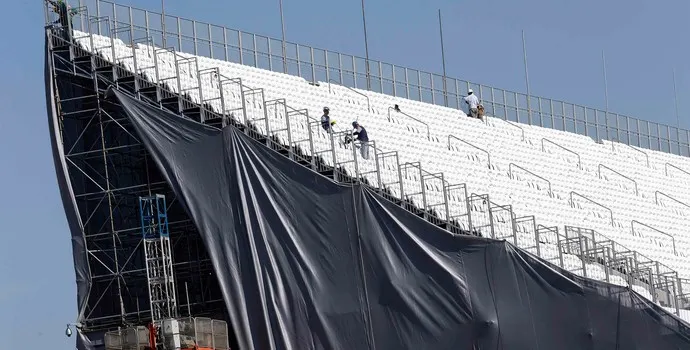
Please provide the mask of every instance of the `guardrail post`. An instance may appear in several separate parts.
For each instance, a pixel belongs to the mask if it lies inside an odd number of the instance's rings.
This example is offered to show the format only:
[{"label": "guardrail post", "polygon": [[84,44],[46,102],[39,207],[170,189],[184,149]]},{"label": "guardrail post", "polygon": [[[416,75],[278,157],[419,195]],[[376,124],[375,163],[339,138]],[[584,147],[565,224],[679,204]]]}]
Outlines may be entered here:
[{"label": "guardrail post", "polygon": [[474,145],[453,135],[448,135],[448,147],[449,151],[451,149],[451,145],[450,140],[452,138],[483,152],[487,155],[488,166],[490,170],[491,168],[491,156],[489,152],[488,151]]}]

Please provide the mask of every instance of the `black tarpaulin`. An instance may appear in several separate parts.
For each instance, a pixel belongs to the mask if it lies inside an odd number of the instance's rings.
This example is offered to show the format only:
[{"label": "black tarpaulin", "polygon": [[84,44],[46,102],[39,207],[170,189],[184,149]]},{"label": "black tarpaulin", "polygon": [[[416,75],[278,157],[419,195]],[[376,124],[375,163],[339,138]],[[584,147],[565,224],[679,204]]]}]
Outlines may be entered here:
[{"label": "black tarpaulin", "polygon": [[114,91],[140,138],[196,224],[205,241],[231,317],[231,325],[241,349],[411,349],[690,349],[690,339],[678,331],[678,321],[627,288],[586,280],[549,265],[507,243],[466,236],[455,236],[430,224],[377,195],[373,190],[363,185],[341,186],[295,163],[250,138],[233,127],[214,129],[160,110],[120,92]]},{"label": "black tarpaulin", "polygon": [[77,289],[78,318],[80,319],[84,316],[91,280],[87,259],[87,249],[83,234],[83,224],[79,215],[73,188],[68,176],[69,172],[61,135],[61,123],[55,98],[57,88],[53,80],[53,63],[47,40],[44,46],[45,53],[44,71],[46,102],[48,120],[53,158],[62,201],[71,236]]}]

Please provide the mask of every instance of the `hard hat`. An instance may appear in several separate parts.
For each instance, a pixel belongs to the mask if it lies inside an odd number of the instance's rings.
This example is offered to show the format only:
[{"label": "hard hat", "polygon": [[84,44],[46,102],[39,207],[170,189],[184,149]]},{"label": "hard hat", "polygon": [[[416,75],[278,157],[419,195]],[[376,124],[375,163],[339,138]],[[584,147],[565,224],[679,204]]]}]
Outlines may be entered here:
[{"label": "hard hat", "polygon": [[329,107],[325,106],[327,107],[323,107],[323,111],[329,111]]},{"label": "hard hat", "polygon": [[473,92],[473,90],[472,89],[468,89],[468,94],[472,94]]}]

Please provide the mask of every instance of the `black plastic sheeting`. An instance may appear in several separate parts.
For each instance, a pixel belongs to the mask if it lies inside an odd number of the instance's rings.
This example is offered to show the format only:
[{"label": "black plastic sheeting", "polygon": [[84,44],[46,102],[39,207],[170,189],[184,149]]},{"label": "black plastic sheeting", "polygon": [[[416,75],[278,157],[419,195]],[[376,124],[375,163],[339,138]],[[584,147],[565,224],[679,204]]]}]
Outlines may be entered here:
[{"label": "black plastic sheeting", "polygon": [[[57,87],[53,82],[53,69],[50,51],[46,40],[45,49],[44,73],[47,113],[53,158],[63,206],[70,231],[72,244],[77,290],[78,319],[83,318],[91,282],[87,259],[87,249],[83,234],[83,224],[79,215],[73,188],[69,178],[69,169],[65,155],[60,127],[61,123],[55,98]],[[62,91],[63,96],[67,94],[78,95],[82,91]],[[74,90],[78,88],[70,86]]]},{"label": "black plastic sheeting", "polygon": [[333,182],[254,141],[233,126],[217,130],[154,108],[118,91],[112,91],[132,121],[137,132],[203,235],[220,282],[240,349],[650,349],[690,349],[690,338],[678,331],[678,320],[629,289],[584,279],[547,264],[505,242],[466,236],[455,236],[432,225],[377,195],[373,190],[363,185],[344,186]]}]

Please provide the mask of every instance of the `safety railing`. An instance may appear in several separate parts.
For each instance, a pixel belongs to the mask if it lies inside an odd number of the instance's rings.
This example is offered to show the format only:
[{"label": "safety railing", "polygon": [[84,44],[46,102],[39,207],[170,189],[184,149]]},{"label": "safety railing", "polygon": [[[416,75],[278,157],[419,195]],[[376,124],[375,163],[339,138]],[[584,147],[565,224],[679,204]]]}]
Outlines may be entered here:
[{"label": "safety railing", "polygon": [[448,149],[452,151],[451,144],[451,139],[454,139],[461,142],[486,154],[487,155],[487,159],[488,167],[491,168],[491,157],[490,152],[477,146],[472,144],[453,135],[448,135]]},{"label": "safety railing", "polygon": [[549,196],[553,196],[552,186],[550,181],[547,179],[528,170],[514,163],[509,163],[509,174],[511,178],[514,178],[513,170],[511,169],[516,168],[517,168],[533,176],[542,180],[547,183],[548,187],[548,192]]},{"label": "safety railing", "polygon": [[687,208],[690,208],[690,205],[679,200],[663,192],[657,190],[656,192],[655,190],[655,204],[660,205],[659,195],[661,195],[671,200],[676,203],[681,205]]},{"label": "safety railing", "polygon": [[[298,110],[286,105],[285,105],[287,112],[286,116],[287,122],[290,127],[290,132],[292,141],[291,147],[294,152],[290,152],[290,156],[296,161],[303,164],[308,164],[315,171],[315,164],[313,161],[313,156],[315,151],[314,138],[310,125],[313,125],[307,109],[302,109]],[[303,133],[299,133],[295,134],[292,130],[292,125],[300,125],[306,127],[309,132]]]},{"label": "safety railing", "polygon": [[492,234],[491,238],[496,239],[509,241],[514,245],[519,247],[516,231],[516,224],[515,215],[513,211],[513,206],[510,204],[497,204],[490,200],[489,199],[488,205],[490,221],[492,228],[491,230]]},{"label": "safety railing", "polygon": [[273,149],[281,151],[287,151],[290,159],[295,160],[295,152],[290,150],[293,145],[290,116],[288,112],[288,107],[284,98],[279,99],[267,100],[264,103],[265,108],[269,121],[269,127],[273,137],[276,138],[276,142],[271,143]]},{"label": "safety railing", "polygon": [[431,140],[430,129],[430,127],[428,123],[421,121],[421,120],[411,116],[408,114],[399,110],[394,107],[388,107],[387,112],[389,121],[392,121],[391,116],[391,111],[394,111],[399,114],[403,115],[408,118],[414,120],[414,121],[424,125],[426,128],[427,139]]},{"label": "safety railing", "polygon": [[400,165],[400,170],[402,174],[403,182],[403,198],[409,200],[408,209],[414,211],[414,205],[423,211],[426,206],[426,192],[424,189],[422,178],[423,176],[423,172],[419,162],[407,162]]},{"label": "safety railing", "polygon": [[357,88],[370,88],[374,91],[453,108],[461,108],[462,98],[471,87],[494,117],[503,119],[582,134],[597,140],[616,139],[635,146],[687,156],[690,152],[690,131],[670,126],[642,120],[599,109],[487,86],[428,72],[421,71],[378,61],[298,44],[277,39],[184,18],[124,5],[105,0],[72,0],[87,4],[88,8],[96,8],[96,16],[108,16],[124,23],[131,23],[145,28],[149,34],[170,39],[168,43],[198,55],[222,59],[299,76],[313,82],[318,80],[325,81],[335,77],[344,84]]},{"label": "safety railing", "polygon": [[[380,179],[383,154],[391,155],[391,159],[395,159],[397,163],[394,168],[400,169],[404,167],[419,168],[420,172],[417,179],[420,185],[421,202],[423,210],[427,209],[425,194],[426,189],[424,183],[426,178],[438,179],[443,186],[443,204],[447,208],[454,191],[464,194],[463,206],[467,209],[459,214],[448,209],[445,215],[448,221],[466,217],[469,224],[470,232],[476,232],[484,227],[488,228],[491,237],[498,238],[512,238],[516,245],[520,246],[517,236],[516,223],[521,222],[515,218],[510,205],[499,205],[491,202],[488,195],[467,195],[467,189],[465,185],[446,185],[443,178],[438,178],[435,174],[425,175],[420,166],[401,165],[397,159],[397,153],[375,150],[376,171]],[[341,136],[334,133],[328,134],[329,148],[319,150],[314,146],[315,134],[321,135],[320,122],[311,118],[305,113],[293,110],[295,116],[303,117],[307,121],[300,124],[306,124],[308,137],[303,140],[291,140],[295,144],[308,142],[311,156],[312,169],[324,170],[323,163],[320,168],[316,165],[315,157],[323,156],[327,157],[332,156],[334,168],[342,167],[346,161],[354,163],[354,176],[361,175],[357,165],[358,159],[354,146],[352,150],[353,156],[352,160],[337,161],[335,142]],[[274,130],[268,120],[266,104],[271,105],[271,101],[266,101],[264,95],[256,93],[256,98],[261,106],[258,118],[250,117],[247,111],[249,107],[243,104],[242,109],[244,118],[237,118],[249,125],[256,124],[266,130],[247,128],[254,130],[252,136],[267,139],[266,135],[280,134],[281,130],[288,131],[281,125]],[[541,242],[541,238],[554,231],[537,224],[535,239],[538,247]],[[242,91],[241,101],[247,100],[246,95],[263,90],[253,89],[240,84]],[[390,183],[400,182],[401,197],[405,197],[403,182],[401,178]],[[288,129],[295,127],[294,123],[289,122],[290,118],[286,114],[286,124]],[[386,182],[378,179],[377,186],[380,191]],[[348,175],[342,170],[334,170],[334,177],[336,172],[341,171],[342,178],[337,180],[342,180]],[[486,214],[482,217],[473,218],[473,212]],[[555,246],[563,244],[557,233]],[[467,142],[449,134],[449,147],[451,138],[455,138],[467,144]],[[487,153],[490,165],[490,153],[470,144],[469,145]],[[564,266],[562,256],[560,256],[560,266]],[[574,191],[571,195],[571,202],[573,202]],[[289,147],[293,152],[297,147]],[[433,206],[440,206],[440,203],[434,203]],[[196,75],[202,74],[198,69]],[[220,112],[225,115],[225,110]],[[613,222],[613,215],[610,210]],[[296,135],[300,133],[290,133]]]},{"label": "safety railing", "polygon": [[[467,232],[471,232],[473,226],[468,192],[466,184],[455,184],[453,185],[448,185],[444,188],[448,199],[448,207],[450,212],[449,221],[463,230]],[[465,210],[459,210],[461,206]]]},{"label": "safety railing", "polygon": [[690,172],[687,171],[681,168],[670,163],[665,163],[664,168],[665,166],[665,175],[668,176],[669,176],[669,167],[679,171],[685,174],[686,175],[690,176]]},{"label": "safety railing", "polygon": [[468,197],[469,204],[472,217],[472,225],[470,229],[475,235],[479,235],[490,238],[495,238],[495,234],[496,228],[493,222],[493,216],[490,211],[490,198],[489,194],[481,194],[471,193]]},{"label": "safety railing", "polygon": [[334,175],[333,179],[337,182],[344,183],[346,182],[353,183],[359,180],[356,176],[359,174],[359,169],[360,165],[358,161],[357,146],[351,141],[348,143],[343,142],[345,150],[349,152],[339,152],[337,151],[335,139],[347,140],[351,137],[351,133],[346,130],[345,131],[333,132],[328,134],[333,148],[333,152]]},{"label": "safety railing", "polygon": [[524,128],[508,120],[496,119],[497,120],[503,122],[508,125],[515,128],[519,129],[521,133],[521,141],[525,141],[525,132]]},{"label": "safety railing", "polygon": [[[356,177],[366,179],[368,179],[367,184],[379,190],[382,190],[382,179],[381,177],[382,171],[380,167],[378,158],[379,154],[386,153],[376,146],[376,142],[373,140],[371,141],[363,142],[359,142],[360,153],[367,154],[370,161],[373,157],[374,167],[364,167],[358,162]],[[356,152],[356,145],[353,145],[353,148]],[[367,149],[362,150],[363,147]]]},{"label": "safety railing", "polygon": [[[372,111],[371,107],[370,98],[365,94],[353,88],[349,87],[345,85],[337,85],[343,87],[365,98],[367,102],[367,109],[370,113]],[[332,93],[331,86],[331,82],[333,82],[338,83],[332,79],[329,79],[328,83],[329,93]]]},{"label": "safety railing", "polygon": [[566,236],[570,236],[570,232],[585,238],[584,245],[585,251],[582,252],[589,261],[599,263],[606,262],[606,275],[607,281],[610,276],[624,277],[631,286],[637,285],[646,289],[654,302],[660,302],[675,308],[677,312],[681,304],[685,304],[678,295],[682,289],[681,280],[678,276],[677,272],[660,263],[624,246],[593,230],[566,226]]},{"label": "safety railing", "polygon": [[[419,180],[419,192],[405,192],[405,196],[414,200],[421,195],[421,204],[420,206],[423,211],[424,218],[435,224],[447,223],[451,224],[450,218],[449,201],[449,197],[447,191],[447,184],[442,173],[430,173],[423,169],[419,162],[408,162],[400,165],[402,171],[405,175],[404,177],[410,179],[409,174],[414,179]],[[415,188],[410,190],[416,191],[416,184]]]},{"label": "safety railing", "polygon": [[376,157],[377,165],[377,169],[379,169],[379,179],[380,187],[378,191],[381,195],[393,202],[397,203],[401,201],[404,192],[402,174],[400,167],[400,159],[397,151],[378,151]]},{"label": "safety railing", "polygon": [[[646,163],[647,167],[651,167],[650,166],[649,154],[637,148],[627,144],[621,143],[617,143],[622,146],[626,146],[626,147],[644,155],[646,159]],[[616,153],[615,152],[615,148],[616,142],[611,142],[612,150],[612,152]]]},{"label": "safety railing", "polygon": [[633,183],[635,192],[635,195],[639,195],[638,186],[637,181],[628,176],[624,175],[621,173],[603,164],[599,164],[598,167],[598,177],[603,180],[602,173],[602,169],[606,169],[613,173],[618,175],[619,176],[628,180]]},{"label": "safety railing", "polygon": [[578,161],[578,169],[582,169],[581,157],[578,153],[571,150],[548,139],[546,138],[542,138],[541,141],[541,150],[545,152],[546,150],[545,146],[545,142],[556,146],[561,149],[566,151],[576,156]]},{"label": "safety railing", "polygon": [[557,247],[555,256],[552,250],[541,250],[541,257],[545,260],[553,264],[561,267],[565,266],[562,253],[562,236],[559,232],[559,227],[547,227],[541,224],[537,224],[537,235],[536,239],[541,247],[541,243],[546,246],[551,245]]},{"label": "safety railing", "polygon": [[435,216],[438,221],[441,222],[449,221],[450,215],[449,203],[447,189],[447,182],[445,181],[443,173],[430,173],[423,171],[422,181],[424,190],[429,191],[429,195],[426,196],[426,205],[425,210]]},{"label": "safety railing", "polygon": [[575,196],[576,196],[583,199],[604,209],[609,212],[610,216],[610,222],[613,227],[615,225],[614,220],[613,212],[610,208],[583,195],[575,191],[571,191],[569,195],[570,197],[570,202],[573,207],[575,207],[574,195]]},{"label": "safety railing", "polygon": [[[517,235],[521,235],[525,237],[524,242],[532,242],[525,245],[520,244],[522,240],[518,240],[518,246],[523,249],[537,256],[541,256],[541,252],[538,235],[536,220],[535,216],[531,215],[527,216],[514,218],[517,238]],[[533,246],[531,245],[533,242]]]},{"label": "safety railing", "polygon": [[631,234],[636,236],[635,231],[635,224],[637,224],[656,232],[667,237],[671,238],[672,242],[672,246],[674,255],[678,255],[676,247],[676,243],[675,238],[674,236],[665,232],[636,220],[631,220]]},{"label": "safety railing", "polygon": [[243,90],[243,98],[245,101],[245,119],[244,123],[253,125],[257,128],[250,131],[257,134],[252,136],[262,137],[261,133],[270,131],[269,121],[266,109],[263,104],[266,99],[265,96],[265,92],[263,88],[245,88]]}]

